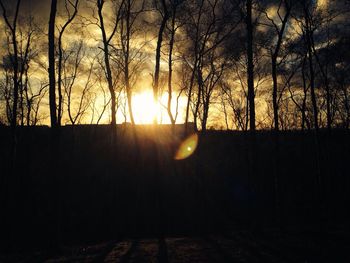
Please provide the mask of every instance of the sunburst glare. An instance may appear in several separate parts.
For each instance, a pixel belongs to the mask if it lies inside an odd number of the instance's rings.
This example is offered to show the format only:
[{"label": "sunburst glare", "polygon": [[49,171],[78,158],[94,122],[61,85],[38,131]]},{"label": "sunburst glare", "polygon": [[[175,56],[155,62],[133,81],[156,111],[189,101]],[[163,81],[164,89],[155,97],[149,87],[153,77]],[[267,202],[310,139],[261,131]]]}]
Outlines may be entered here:
[{"label": "sunburst glare", "polygon": [[132,104],[135,121],[136,123],[141,124],[149,124],[153,123],[155,118],[159,118],[160,113],[161,109],[160,108],[159,103],[154,102],[152,92],[148,91],[144,91],[144,92],[134,94]]},{"label": "sunburst glare", "polygon": [[198,143],[198,135],[195,133],[185,139],[180,145],[174,157],[175,160],[180,160],[185,159],[192,155],[195,151],[197,147]]}]

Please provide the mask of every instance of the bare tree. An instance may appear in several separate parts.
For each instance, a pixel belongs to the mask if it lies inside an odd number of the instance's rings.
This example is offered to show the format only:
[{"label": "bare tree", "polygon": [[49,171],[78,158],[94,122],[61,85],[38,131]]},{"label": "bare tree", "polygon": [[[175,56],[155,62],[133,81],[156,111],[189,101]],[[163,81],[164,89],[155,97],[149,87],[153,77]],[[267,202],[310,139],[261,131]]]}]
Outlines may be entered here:
[{"label": "bare tree", "polygon": [[11,125],[13,114],[12,115],[13,97],[13,82],[12,84],[13,79],[11,76],[11,69],[6,64],[7,63],[4,63],[3,68],[3,78],[2,78],[0,83],[1,99],[5,105],[4,104],[4,109],[7,122],[7,123]]},{"label": "bare tree", "polygon": [[57,0],[52,0],[51,2],[51,6],[49,24],[48,37],[49,49],[48,53],[49,63],[49,95],[50,113],[51,127],[55,128],[58,124],[57,119],[56,96],[56,88],[55,65],[55,23],[57,8]]},{"label": "bare tree", "polygon": [[[136,124],[135,123],[132,106],[132,94],[131,75],[134,73],[131,67],[131,63],[139,53],[140,51],[132,52],[131,47],[131,41],[134,34],[136,30],[135,28],[135,24],[139,15],[144,11],[145,1],[138,2],[130,0],[125,0],[122,4],[122,16],[120,32],[120,39],[122,60],[122,67],[124,75],[124,80],[127,98],[129,115],[132,125]],[[137,65],[133,67],[136,69]]]},{"label": "bare tree", "polygon": [[171,1],[171,17],[170,28],[168,29],[170,32],[169,46],[168,63],[168,94],[167,107],[166,107],[169,118],[174,128],[176,118],[174,118],[171,107],[172,103],[172,96],[173,90],[172,86],[173,76],[173,54],[175,38],[176,31],[178,28],[175,23],[176,22],[178,5],[179,6],[180,5],[180,1]]},{"label": "bare tree", "polygon": [[[108,97],[104,88],[104,85],[101,76],[100,72],[98,72],[96,73],[97,85],[95,86],[98,86],[101,93],[96,93],[95,94],[93,99],[93,103],[91,105],[92,109],[91,124],[94,120],[94,117],[96,113],[97,117],[96,124],[99,124],[105,113],[111,102],[111,98],[108,99]],[[103,97],[102,110],[100,104],[98,108],[96,105],[97,98],[98,99],[101,95],[102,92]]]},{"label": "bare tree", "polygon": [[203,105],[202,110],[202,114],[201,118],[202,122],[202,131],[205,131],[207,127],[207,122],[209,114],[209,109],[211,102],[211,98],[224,72],[226,64],[226,62],[225,58],[219,60],[224,60],[219,62],[217,58],[215,56],[213,50],[210,55],[209,58],[210,64],[207,75],[204,80],[203,78],[202,96],[201,100]]},{"label": "bare tree", "polygon": [[249,126],[251,131],[254,131],[256,127],[255,122],[255,99],[254,78],[254,74],[253,51],[253,35],[252,12],[252,0],[247,0],[246,3],[246,18],[247,40],[247,74],[248,91],[249,111]]},{"label": "bare tree", "polygon": [[[291,5],[288,0],[280,0],[278,4],[277,12],[276,19],[272,17],[271,18],[267,11],[263,11],[266,17],[272,26],[277,37],[275,46],[274,44],[270,49],[271,57],[271,67],[272,71],[271,72],[273,83],[273,88],[272,97],[273,105],[274,127],[275,131],[279,131],[278,110],[278,104],[277,100],[278,94],[278,87],[277,72],[278,64],[277,62],[281,48],[285,30],[290,16],[291,10]],[[280,14],[282,10],[285,14]]]},{"label": "bare tree", "polygon": [[[25,125],[25,119],[28,126],[30,122],[30,105],[28,105],[29,98],[28,97],[29,75],[29,71],[31,60],[35,56],[37,52],[33,49],[32,44],[34,40],[34,35],[35,31],[33,23],[33,17],[29,17],[27,24],[27,29],[19,29],[18,45],[19,67],[19,75],[18,79],[19,83],[19,100],[20,118],[21,126]],[[24,111],[27,110],[27,113]]]},{"label": "bare tree", "polygon": [[[235,129],[245,131],[247,130],[246,115],[245,100],[246,102],[246,93],[243,86],[242,88],[242,92],[239,92],[237,89],[235,93],[232,93],[234,89],[229,85],[223,81],[220,81],[221,90],[223,94],[222,95],[222,103],[224,108],[225,120],[225,122],[229,122],[225,119],[229,117],[228,116],[232,115],[231,119]],[[231,111],[232,109],[232,114],[228,114],[228,107]],[[228,126],[227,123],[226,126]]]},{"label": "bare tree", "polygon": [[15,12],[14,16],[12,21],[10,21],[8,16],[7,11],[2,1],[0,1],[0,5],[2,9],[3,18],[10,33],[11,40],[12,44],[12,53],[9,49],[9,54],[13,69],[13,83],[14,87],[13,92],[13,103],[12,107],[11,126],[14,129],[17,123],[17,107],[18,101],[19,83],[18,79],[19,67],[18,56],[17,29],[17,25],[20,6],[21,0],[17,0]]},{"label": "bare tree", "polygon": [[105,2],[104,0],[97,0],[96,4],[97,4],[99,23],[98,25],[101,31],[102,37],[103,48],[102,48],[104,56],[105,70],[105,74],[111,98],[111,116],[112,118],[111,123],[112,127],[116,125],[116,97],[114,88],[113,84],[114,80],[111,68],[110,58],[110,54],[109,47],[110,49],[110,44],[117,30],[121,17],[121,11],[124,4],[124,0],[119,4],[115,3],[116,12],[114,21],[112,29],[109,35],[107,35],[106,30],[103,13],[103,9]]},{"label": "bare tree", "polygon": [[311,98],[313,113],[313,119],[314,127],[317,131],[319,129],[318,110],[317,100],[315,90],[315,80],[314,57],[314,53],[312,48],[312,44],[314,41],[314,35],[313,37],[314,31],[315,21],[313,20],[313,16],[314,4],[310,1],[303,1],[302,4],[303,15],[301,23],[303,32],[303,36],[305,44],[307,51],[308,64],[309,68],[310,80],[310,88]]},{"label": "bare tree", "polygon": [[195,76],[197,70],[198,64],[198,51],[199,47],[200,29],[199,27],[201,19],[203,12],[204,0],[202,0],[199,5],[197,14],[197,18],[191,16],[193,22],[194,22],[195,26],[195,30],[193,39],[194,43],[193,51],[194,53],[193,58],[194,56],[194,61],[191,63],[187,63],[191,65],[191,69],[192,71],[189,85],[188,89],[187,98],[186,112],[185,119],[185,131],[186,133],[188,129],[189,113],[191,101],[192,92],[194,84]]},{"label": "bare tree", "polygon": [[[156,49],[155,68],[153,86],[153,99],[156,106],[158,104],[159,96],[159,82],[160,66],[161,52],[161,48],[163,40],[163,33],[165,29],[167,21],[169,18],[169,14],[166,2],[165,0],[161,0],[161,9],[159,9],[157,5],[157,1],[154,3],[156,3],[156,7],[158,10],[162,18],[161,23],[159,29],[157,42]],[[154,122],[157,123],[157,117],[155,116]]]},{"label": "bare tree", "polygon": [[[228,11],[226,4],[217,0],[211,1],[203,0],[198,3],[198,5],[190,6],[189,17],[190,22],[187,23],[187,33],[192,40],[192,43],[190,47],[190,55],[183,54],[184,59],[188,64],[192,71],[189,87],[186,110],[185,125],[188,121],[189,117],[189,109],[192,102],[193,104],[193,116],[195,128],[197,130],[197,120],[200,108],[203,102],[203,94],[207,79],[210,80],[210,72],[212,72],[213,67],[219,60],[212,63],[210,62],[212,58],[218,59],[216,58],[220,57],[216,55],[217,50],[221,49],[223,44],[240,23],[241,21],[240,17],[235,20],[234,12],[238,5],[231,5]],[[233,20],[230,24],[226,22],[231,19]],[[192,91],[197,87],[196,93]]]},{"label": "bare tree", "polygon": [[48,89],[47,90],[48,84],[42,83],[40,85],[36,92],[35,92],[30,83],[27,84],[26,93],[26,98],[27,114],[26,121],[28,126],[34,126],[38,124],[41,120],[45,118],[46,117],[39,114],[40,106],[42,106],[42,101],[45,96],[46,96]]},{"label": "bare tree", "polygon": [[[78,12],[78,8],[79,0],[75,0],[73,3],[71,0],[65,0],[64,5],[65,3],[65,10],[67,15],[67,19],[58,31],[59,31],[58,44],[58,70],[57,68],[58,74],[57,78],[58,94],[58,99],[57,120],[59,127],[61,124],[63,112],[63,105],[62,84],[62,69],[63,51],[64,53],[62,39],[63,39],[64,33],[67,27],[72,23]],[[73,8],[73,11],[71,11],[71,8]]]},{"label": "bare tree", "polygon": [[[97,81],[95,78],[93,81],[93,72],[95,61],[95,59],[92,59],[86,69],[83,61],[86,56],[85,46],[83,41],[79,41],[78,43],[73,43],[71,50],[66,57],[63,57],[63,65],[62,63],[63,77],[62,81],[64,88],[65,94],[67,98],[66,101],[68,117],[72,125],[79,124],[86,112],[89,107],[90,99],[90,91],[94,85]],[[81,80],[79,84],[77,82],[83,78],[83,76],[86,77],[85,83],[80,86]],[[74,53],[74,56],[69,55]]]}]

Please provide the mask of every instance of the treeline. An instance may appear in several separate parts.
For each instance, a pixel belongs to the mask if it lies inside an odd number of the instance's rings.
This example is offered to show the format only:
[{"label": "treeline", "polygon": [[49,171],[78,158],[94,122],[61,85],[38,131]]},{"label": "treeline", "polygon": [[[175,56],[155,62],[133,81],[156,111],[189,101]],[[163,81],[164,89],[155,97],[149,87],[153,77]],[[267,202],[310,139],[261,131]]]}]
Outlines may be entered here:
[{"label": "treeline", "polygon": [[[45,9],[44,1],[34,1],[33,8],[25,1],[18,0],[10,3],[2,0],[0,4],[2,12],[2,20],[0,90],[0,122],[13,127],[51,123],[52,127],[69,124],[108,122],[114,125],[118,122],[135,122],[132,105],[133,95],[140,91],[140,83],[150,77],[154,101],[168,116],[169,122],[194,122],[196,129],[205,130],[210,127],[244,130],[266,129],[285,130],[289,129],[350,128],[349,76],[348,72],[350,59],[349,46],[350,38],[348,12],[350,7],[348,1],[268,0],[198,0],[194,1],[174,0],[116,0],[106,1],[52,0]],[[179,103],[182,97],[186,100],[185,106]]]}]

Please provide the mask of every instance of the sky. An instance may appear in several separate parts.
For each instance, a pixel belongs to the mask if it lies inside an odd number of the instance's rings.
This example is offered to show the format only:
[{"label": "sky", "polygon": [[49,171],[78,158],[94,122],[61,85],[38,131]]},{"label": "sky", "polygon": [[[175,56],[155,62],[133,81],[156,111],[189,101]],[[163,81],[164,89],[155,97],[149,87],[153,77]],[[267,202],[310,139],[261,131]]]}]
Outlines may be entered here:
[{"label": "sky", "polygon": [[[166,102],[166,93],[163,94],[160,105],[151,105],[152,101],[152,78],[151,74],[154,72],[155,48],[158,25],[151,25],[154,19],[154,13],[148,11],[146,15],[138,20],[140,30],[134,34],[137,36],[133,38],[132,47],[135,51],[142,46],[143,61],[139,72],[134,75],[133,88],[135,97],[134,102],[135,112],[138,112],[134,119],[140,119],[139,122],[151,122],[155,113],[156,109],[161,109],[161,113],[157,114],[159,119],[168,122],[164,105]],[[41,81],[47,80],[47,27],[51,1],[47,0],[22,0],[21,13],[26,15],[30,14],[34,16],[35,22],[40,28],[41,32],[40,37],[35,39],[35,47],[38,51],[38,55],[33,59],[32,74],[32,82],[37,84]],[[101,33],[96,25],[88,25],[82,27],[82,21],[88,22],[81,17],[89,17],[91,20],[92,10],[87,7],[88,0],[80,0],[79,16],[67,30],[63,38],[64,48],[67,52],[72,50],[73,45],[83,39],[86,45],[85,56],[82,60],[82,64],[85,68],[90,64],[93,59],[92,55],[101,52]],[[260,86],[256,97],[257,111],[260,112],[266,111],[269,104]],[[96,99],[96,105],[103,104],[104,98],[102,95],[102,90],[96,82],[91,96]],[[215,122],[218,119],[222,118],[221,108],[214,104],[210,116],[211,122]],[[86,76],[76,83],[75,87],[74,98],[78,104],[80,95]],[[180,49],[186,47],[190,41],[189,39],[181,39],[181,33],[182,27],[178,31],[180,33],[175,45]],[[165,74],[167,70],[166,51],[166,44],[163,48],[161,66],[161,70]],[[175,82],[179,83],[182,76],[177,63],[174,64],[174,76]],[[104,10],[105,20],[107,25],[113,10],[107,3]],[[62,6],[60,6],[56,23],[58,31],[61,28],[63,11]],[[183,120],[183,108],[186,103],[185,98],[181,97],[179,101],[180,105],[179,114],[179,120]],[[44,97],[42,111],[44,115],[48,115],[47,108],[48,98]],[[5,6],[14,8],[15,0],[3,0]],[[318,0],[318,8],[325,8],[329,3],[325,0]],[[118,110],[118,117],[119,122],[124,122],[123,110]],[[105,114],[101,120],[104,124],[108,122],[108,117],[109,109],[107,109]],[[268,9],[268,13],[273,17],[273,12],[277,9],[272,6]],[[97,77],[104,77],[102,71],[95,71]],[[163,89],[166,89],[166,82],[163,75],[162,82]],[[287,34],[289,38],[296,36],[295,31]],[[263,85],[270,86],[270,81],[266,78]],[[173,103],[176,99],[177,93],[173,93]],[[237,86],[240,85],[238,80],[232,80]],[[95,59],[96,69],[99,62]],[[180,87],[178,85],[174,85],[176,90]],[[25,19],[19,22],[25,24]],[[122,93],[120,100],[125,97]],[[263,34],[267,31],[265,27],[265,31],[261,30]],[[90,122],[88,116],[85,121]],[[102,88],[106,89],[105,82]],[[0,47],[4,52],[4,46]],[[180,57],[182,54],[175,54]],[[57,1],[62,4],[62,0]],[[259,26],[259,30],[263,28]]]}]

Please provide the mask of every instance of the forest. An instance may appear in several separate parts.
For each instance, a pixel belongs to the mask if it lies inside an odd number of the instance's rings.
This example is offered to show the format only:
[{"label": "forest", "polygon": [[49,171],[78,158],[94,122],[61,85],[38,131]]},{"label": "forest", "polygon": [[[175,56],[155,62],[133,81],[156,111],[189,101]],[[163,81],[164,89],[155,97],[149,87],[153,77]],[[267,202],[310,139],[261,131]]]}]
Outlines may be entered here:
[{"label": "forest", "polygon": [[157,123],[194,123],[197,130],[216,129],[241,130],[269,129],[280,130],[306,130],[324,128],[349,128],[350,113],[348,89],[349,41],[348,1],[268,1],[211,0],[195,1],[167,0],[157,1],[148,0],[78,1],[38,1],[1,1],[2,17],[0,100],[1,120],[2,125],[16,126],[95,124],[113,124],[127,122],[134,124]]},{"label": "forest", "polygon": [[349,172],[350,150],[350,70],[350,0],[41,0],[0,0],[0,262],[277,262],[350,262],[350,185]]}]

